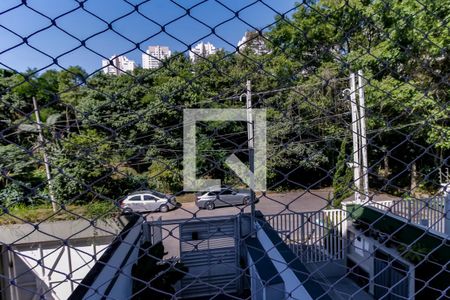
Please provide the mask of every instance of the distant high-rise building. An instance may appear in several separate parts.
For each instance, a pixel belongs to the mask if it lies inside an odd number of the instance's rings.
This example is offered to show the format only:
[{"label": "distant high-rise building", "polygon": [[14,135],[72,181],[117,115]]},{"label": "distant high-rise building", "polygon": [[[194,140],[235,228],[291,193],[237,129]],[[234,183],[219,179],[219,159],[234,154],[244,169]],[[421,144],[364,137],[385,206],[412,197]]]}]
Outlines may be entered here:
[{"label": "distant high-rise building", "polygon": [[[104,59],[102,62],[103,72],[106,74],[114,75],[118,75],[122,74],[126,72],[133,72],[136,67],[136,65],[134,61],[129,59],[125,56],[117,56],[113,55],[109,60]],[[111,60],[112,64],[110,62]]]},{"label": "distant high-rise building", "polygon": [[170,47],[162,46],[149,46],[147,51],[145,52],[147,53],[142,54],[142,67],[145,69],[153,69],[157,68],[161,66],[163,60],[168,58],[171,56],[171,52],[169,48]]},{"label": "distant high-rise building", "polygon": [[189,55],[190,59],[194,62],[201,57],[206,57],[210,55],[214,54],[219,50],[213,45],[214,44],[201,42],[198,44],[189,51]]},{"label": "distant high-rise building", "polygon": [[238,43],[238,47],[239,51],[242,51],[247,48],[253,51],[254,53],[259,55],[266,54],[270,53],[270,51],[267,47],[264,38],[256,31],[247,31],[242,38]]}]

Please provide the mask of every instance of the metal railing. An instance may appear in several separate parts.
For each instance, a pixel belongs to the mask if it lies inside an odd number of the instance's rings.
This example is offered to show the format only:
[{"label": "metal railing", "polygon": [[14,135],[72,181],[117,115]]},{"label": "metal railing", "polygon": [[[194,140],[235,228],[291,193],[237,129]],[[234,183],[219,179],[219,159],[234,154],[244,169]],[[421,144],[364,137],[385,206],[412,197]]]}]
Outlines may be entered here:
[{"label": "metal railing", "polygon": [[[236,1],[214,0],[188,1],[115,0],[27,1],[0,1],[0,300],[65,299],[83,294],[98,299],[112,297],[120,290],[120,299],[170,299],[196,297],[244,299],[270,294],[270,287],[277,286],[288,297],[329,299],[338,294],[354,300],[363,295],[378,298],[450,298],[449,271],[450,200],[431,196],[450,189],[450,69],[449,40],[450,0],[334,0],[282,1],[266,0]],[[248,270],[260,275],[262,261],[270,266],[277,283],[272,285],[257,278],[246,281]],[[247,240],[265,251],[253,255],[262,259],[250,263],[244,249]],[[347,200],[364,206],[351,212],[343,208]],[[274,230],[260,234],[262,217]],[[408,265],[406,272],[394,270],[399,264]],[[139,215],[139,224],[130,225],[135,215]],[[347,254],[355,244],[362,248]],[[398,290],[394,281],[403,282]]]},{"label": "metal railing", "polygon": [[345,259],[345,246],[346,248],[345,238],[347,214],[344,210],[337,209],[308,212],[291,213],[272,215],[265,215],[264,218],[279,235],[286,244],[300,257],[303,262],[308,263],[335,260],[341,260]]},{"label": "metal railing", "polygon": [[442,196],[419,199],[405,199],[385,201],[375,202],[371,201],[367,204],[382,210],[386,210],[394,214],[405,218],[410,222],[416,224],[421,225],[441,233],[445,233],[446,211],[446,197]]}]

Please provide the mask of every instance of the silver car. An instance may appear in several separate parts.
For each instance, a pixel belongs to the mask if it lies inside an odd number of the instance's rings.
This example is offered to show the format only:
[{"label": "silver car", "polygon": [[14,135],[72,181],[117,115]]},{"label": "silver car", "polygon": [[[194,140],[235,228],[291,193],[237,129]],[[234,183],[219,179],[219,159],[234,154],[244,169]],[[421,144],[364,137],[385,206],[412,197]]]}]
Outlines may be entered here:
[{"label": "silver car", "polygon": [[230,188],[226,187],[222,187],[220,191],[215,191],[205,192],[202,194],[197,194],[195,202],[198,207],[207,209],[211,210],[217,207],[241,205],[250,203],[250,192],[245,190],[240,190],[240,191]]},{"label": "silver car", "polygon": [[155,211],[166,212],[181,205],[176,202],[175,196],[171,195],[167,195],[156,191],[146,190],[144,191],[139,191],[131,194],[124,198],[120,203],[123,213]]}]

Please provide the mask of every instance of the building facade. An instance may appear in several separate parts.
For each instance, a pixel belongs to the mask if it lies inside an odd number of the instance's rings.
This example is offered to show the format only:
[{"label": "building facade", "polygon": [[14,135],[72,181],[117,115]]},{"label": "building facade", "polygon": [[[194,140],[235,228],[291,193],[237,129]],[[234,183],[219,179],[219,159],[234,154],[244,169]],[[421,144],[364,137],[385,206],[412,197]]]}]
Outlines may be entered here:
[{"label": "building facade", "polygon": [[163,60],[169,58],[171,55],[171,50],[166,46],[161,46],[157,45],[155,46],[149,46],[147,51],[145,52],[147,53],[142,54],[142,67],[145,69],[153,69],[157,68],[161,66]]},{"label": "building facade", "polygon": [[189,51],[189,55],[190,59],[194,62],[200,58],[204,58],[210,55],[214,54],[219,50],[213,45],[214,44],[201,42],[198,44]]},{"label": "building facade", "polygon": [[102,61],[103,73],[111,75],[118,75],[123,74],[129,72],[133,72],[136,67],[136,65],[134,61],[129,59],[125,56],[118,56],[114,55],[108,60],[104,59]]},{"label": "building facade", "polygon": [[240,52],[245,51],[243,50],[247,48],[254,52],[255,54],[260,55],[271,53],[267,46],[263,37],[256,31],[247,31],[237,45]]}]

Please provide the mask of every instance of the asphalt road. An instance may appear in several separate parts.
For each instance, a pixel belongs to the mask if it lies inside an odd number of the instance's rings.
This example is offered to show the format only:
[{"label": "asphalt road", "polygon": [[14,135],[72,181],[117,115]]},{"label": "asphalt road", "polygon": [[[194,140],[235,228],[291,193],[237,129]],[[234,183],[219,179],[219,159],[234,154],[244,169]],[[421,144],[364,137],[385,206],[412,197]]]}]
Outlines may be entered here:
[{"label": "asphalt road", "polygon": [[[327,204],[326,200],[328,196],[329,191],[323,190],[316,190],[318,191],[303,192],[299,191],[283,193],[271,193],[264,196],[256,196],[260,200],[255,204],[256,209],[260,211],[264,214],[276,214],[292,212],[313,211],[323,209]],[[190,202],[186,203],[183,203],[181,207],[175,210],[164,213],[150,213],[147,217],[148,220],[157,220],[160,216],[163,220],[184,219],[188,219],[194,217],[205,217],[234,215],[239,214],[242,210],[245,212],[250,212],[250,206],[246,206],[222,207],[211,210],[199,209],[194,202]]]},{"label": "asphalt road", "polygon": [[[260,211],[264,214],[280,214],[292,212],[303,212],[320,210],[326,208],[328,199],[332,193],[331,189],[321,189],[319,190],[297,191],[282,193],[269,193],[265,196],[256,197],[260,200],[255,204],[256,209]],[[232,216],[238,214],[243,210],[245,212],[250,212],[250,206],[223,207],[212,210],[199,209],[194,202],[182,203],[180,208],[164,213],[150,213],[146,216],[148,221],[155,220],[160,217],[164,220],[187,219],[195,217]],[[381,194],[374,197],[374,201],[390,200],[395,197],[385,194]]]},{"label": "asphalt road", "polygon": [[[329,191],[325,190],[305,192],[298,191],[285,193],[271,193],[264,197],[256,195],[259,200],[254,207],[264,214],[278,214],[292,212],[313,211],[323,209],[327,204],[326,200],[328,196]],[[168,221],[172,220],[177,224],[176,220],[219,216],[230,216],[239,214],[242,210],[245,212],[250,212],[250,206],[245,206],[223,207],[212,210],[200,209],[196,206],[194,202],[183,203],[181,207],[166,213],[149,213],[146,219],[150,221],[159,219],[160,216],[163,221]],[[179,232],[179,225],[175,224],[165,224],[162,228],[162,232],[163,244],[167,253],[166,258],[180,255]]]},{"label": "asphalt road", "polygon": [[[245,212],[250,212],[250,206],[223,207],[212,210],[199,209],[193,201],[188,203],[183,203],[180,208],[164,213],[150,213],[146,216],[148,221],[158,220],[160,216],[163,221],[168,221],[172,224],[164,224],[162,228],[162,236],[165,249],[168,253],[165,257],[180,256],[179,231],[179,227],[177,220],[182,220],[205,217],[224,216],[230,216],[239,214],[242,210]],[[259,202],[256,203],[256,209],[266,215],[273,214],[280,214],[292,212],[304,212],[320,210],[326,208],[331,189],[320,189],[322,190],[297,191],[282,193],[270,193],[263,197],[259,196]],[[374,201],[389,200],[394,197],[384,194],[374,196]]]}]

